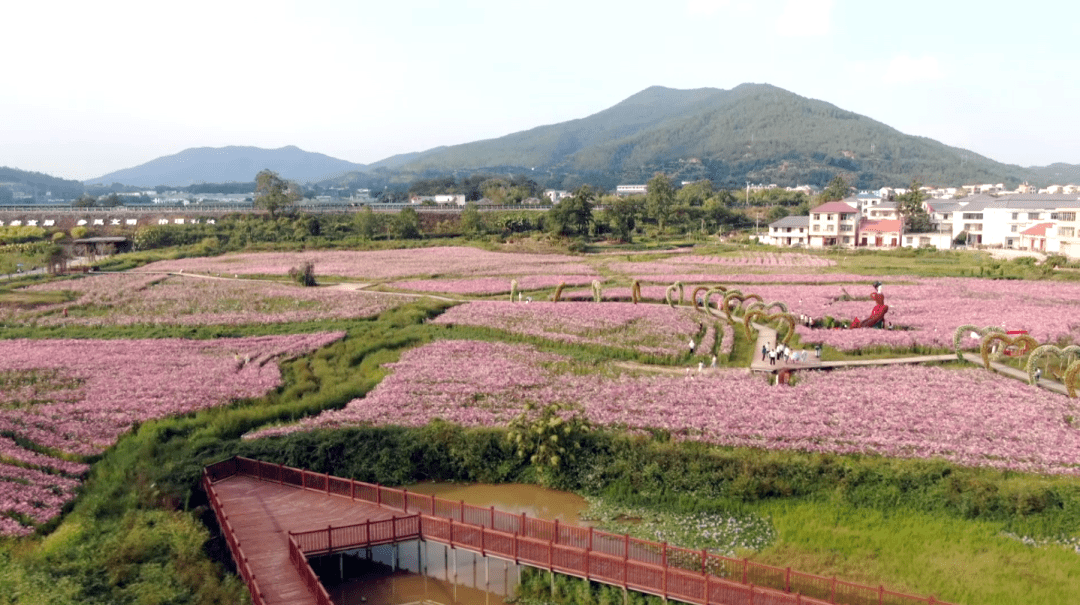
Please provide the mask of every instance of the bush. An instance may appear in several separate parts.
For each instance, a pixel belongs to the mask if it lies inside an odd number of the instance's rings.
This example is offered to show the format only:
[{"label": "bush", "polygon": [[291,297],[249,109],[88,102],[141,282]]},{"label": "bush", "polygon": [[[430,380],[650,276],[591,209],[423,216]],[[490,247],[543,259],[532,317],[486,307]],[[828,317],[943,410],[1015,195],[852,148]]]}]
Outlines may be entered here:
[{"label": "bush", "polygon": [[309,262],[305,262],[301,266],[292,268],[288,272],[289,277],[300,285],[307,287],[313,287],[317,285],[315,277],[313,263]]}]

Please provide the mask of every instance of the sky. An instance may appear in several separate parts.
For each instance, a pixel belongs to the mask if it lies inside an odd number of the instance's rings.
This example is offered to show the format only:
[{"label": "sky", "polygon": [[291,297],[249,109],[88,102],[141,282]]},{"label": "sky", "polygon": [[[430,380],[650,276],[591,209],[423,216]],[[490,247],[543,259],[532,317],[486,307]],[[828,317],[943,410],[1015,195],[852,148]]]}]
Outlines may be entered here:
[{"label": "sky", "polygon": [[883,3],[860,0],[681,0],[659,1],[369,0],[190,0],[183,2],[37,0],[7,6],[0,41],[0,165],[83,181],[191,148],[239,145],[275,148],[291,145],[365,165],[396,154],[491,138],[595,114],[648,87],[729,89],[745,82],[766,83],[861,114],[909,134],[932,138],[1007,163],[1036,167],[1056,162],[1079,164],[1080,42],[1075,35],[1080,3],[1042,0],[963,2],[944,0]]}]

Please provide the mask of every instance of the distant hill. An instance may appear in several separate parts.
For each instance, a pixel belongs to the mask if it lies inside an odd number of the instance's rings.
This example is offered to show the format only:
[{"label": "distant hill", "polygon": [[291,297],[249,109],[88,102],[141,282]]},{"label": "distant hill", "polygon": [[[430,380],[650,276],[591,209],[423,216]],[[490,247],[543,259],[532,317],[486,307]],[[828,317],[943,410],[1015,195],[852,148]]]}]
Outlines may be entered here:
[{"label": "distant hill", "polygon": [[141,165],[111,173],[86,181],[86,183],[108,185],[116,183],[146,187],[161,185],[183,187],[199,183],[251,182],[259,171],[266,169],[274,170],[284,178],[300,182],[311,182],[358,170],[363,170],[365,166],[317,153],[305,151],[293,146],[270,150],[254,147],[229,146],[222,148],[192,148],[170,156],[161,157]]},{"label": "distant hill", "polygon": [[62,199],[69,200],[77,198],[85,191],[82,182],[71,180],[67,180],[41,173],[27,171],[6,167],[0,167],[0,187],[5,191],[0,191],[0,199],[5,203],[11,203],[14,193],[18,192],[32,196],[33,201],[40,202],[48,201],[45,194],[51,193],[52,199]]},{"label": "distant hill", "polygon": [[766,84],[744,84],[730,90],[713,89],[679,90],[653,86],[606,110],[584,118],[536,128],[494,139],[434,149],[373,163],[370,168],[384,168],[420,176],[453,171],[492,169],[586,177],[607,187],[619,182],[644,182],[659,170],[684,181],[710,177],[717,185],[739,186],[746,180],[784,185],[809,183],[822,186],[839,172],[860,188],[905,184],[916,178],[926,184],[954,185],[977,182],[1044,183],[1047,173],[1006,164],[923,137],[911,136],[864,116]]}]

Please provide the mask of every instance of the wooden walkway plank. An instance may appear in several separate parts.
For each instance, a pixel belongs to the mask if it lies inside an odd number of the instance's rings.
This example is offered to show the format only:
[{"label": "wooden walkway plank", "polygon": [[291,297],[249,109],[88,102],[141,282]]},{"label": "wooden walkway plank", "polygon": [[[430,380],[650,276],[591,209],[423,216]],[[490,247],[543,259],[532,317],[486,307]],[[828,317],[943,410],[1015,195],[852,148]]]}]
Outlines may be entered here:
[{"label": "wooden walkway plank", "polygon": [[234,475],[213,485],[268,603],[296,604],[315,602],[289,558],[288,533],[325,529],[330,525],[339,526],[403,516],[401,512],[381,508],[374,504],[254,479],[250,476]]}]

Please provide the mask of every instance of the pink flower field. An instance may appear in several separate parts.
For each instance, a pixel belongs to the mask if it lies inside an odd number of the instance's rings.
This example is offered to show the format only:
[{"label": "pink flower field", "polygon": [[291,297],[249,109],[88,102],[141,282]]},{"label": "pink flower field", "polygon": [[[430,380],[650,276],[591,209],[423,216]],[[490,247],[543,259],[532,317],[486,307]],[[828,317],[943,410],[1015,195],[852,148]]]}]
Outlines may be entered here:
[{"label": "pink flower field", "polygon": [[[435,319],[434,323],[467,325],[493,328],[515,333],[561,341],[594,344],[619,348],[627,348],[650,354],[672,356],[686,351],[690,337],[698,332],[700,323],[712,323],[703,315],[687,306],[672,309],[666,305],[651,304],[574,302],[543,302],[521,303],[505,301],[475,301],[451,308]],[[700,350],[712,343],[700,343]]]},{"label": "pink flower field", "polygon": [[366,280],[394,280],[411,277],[453,276],[459,277],[569,274],[567,275],[592,275],[595,271],[577,257],[566,255],[493,252],[467,247],[432,247],[425,248],[366,251],[317,251],[231,254],[217,257],[191,258],[154,262],[136,270],[140,272],[175,272],[179,271],[228,275],[286,275],[289,269],[307,262],[313,263],[316,275],[349,277]]},{"label": "pink flower field", "polygon": [[[193,341],[176,339],[99,341],[85,340],[0,340],[0,381],[10,387],[0,399],[0,534],[26,534],[32,529],[20,520],[38,524],[55,516],[71,497],[87,465],[41,453],[52,452],[71,457],[100,453],[138,422],[197,411],[243,398],[259,396],[280,384],[281,377],[276,360],[300,355],[343,338],[344,333],[330,333]],[[34,443],[41,451],[32,451],[17,444],[13,438]]]},{"label": "pink flower field", "polygon": [[[389,282],[387,286],[398,289],[422,292],[432,292],[462,295],[481,295],[510,294],[512,277],[482,277],[469,279],[438,279]],[[591,285],[594,280],[604,281],[599,275],[524,275],[517,279],[519,292],[557,287],[561,283],[571,286]]]},{"label": "pink flower field", "polygon": [[43,326],[60,325],[120,325],[137,324],[226,325],[296,322],[324,319],[339,319],[374,316],[405,301],[398,295],[321,287],[311,288],[271,281],[222,279],[185,275],[169,275],[134,273],[92,275],[69,281],[36,285],[26,289],[31,291],[68,290],[78,293],[78,298],[72,302],[52,305],[30,311],[11,312],[0,320],[30,322]]},{"label": "pink flower field", "polygon": [[724,445],[817,452],[869,454],[905,458],[940,458],[963,465],[1071,475],[1080,475],[1080,432],[1065,419],[1075,413],[1068,398],[978,369],[956,371],[930,367],[903,366],[806,373],[795,387],[770,387],[744,370],[717,370],[686,376],[621,374],[615,377],[559,371],[568,360],[539,352],[530,346],[470,341],[439,341],[405,353],[387,378],[366,397],[296,425],[266,429],[247,437],[259,438],[318,428],[366,424],[423,425],[436,418],[469,426],[503,426],[529,403],[573,402],[594,424],[630,429],[666,429],[678,437]]}]

